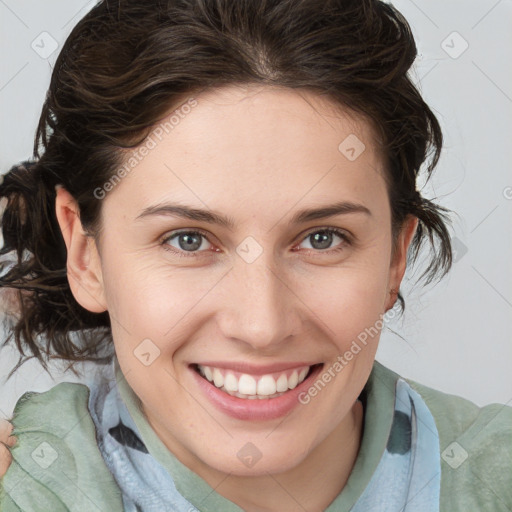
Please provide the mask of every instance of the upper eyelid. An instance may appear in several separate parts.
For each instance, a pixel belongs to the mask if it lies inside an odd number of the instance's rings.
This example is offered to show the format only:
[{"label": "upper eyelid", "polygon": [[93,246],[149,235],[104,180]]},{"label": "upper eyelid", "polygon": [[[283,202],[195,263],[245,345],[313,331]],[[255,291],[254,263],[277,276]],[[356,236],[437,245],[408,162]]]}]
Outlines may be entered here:
[{"label": "upper eyelid", "polygon": [[179,234],[186,233],[197,233],[201,235],[208,240],[209,240],[209,234],[205,231],[204,231],[199,228],[192,228],[188,229],[181,229],[175,230],[164,235],[160,238],[162,242],[164,242],[179,235]]},{"label": "upper eyelid", "polygon": [[[322,226],[320,227],[316,227],[310,228],[298,236],[300,236],[300,242],[312,234],[317,232],[324,231],[334,231],[337,236],[346,237],[350,242],[354,236],[350,232],[345,229],[337,227],[331,226]],[[175,230],[168,234],[164,235],[161,239],[162,243],[166,242],[182,233],[195,233],[199,234],[205,238],[211,243],[209,236],[210,234],[200,228],[183,228],[181,229]],[[203,252],[201,251],[194,251],[197,252]]]}]

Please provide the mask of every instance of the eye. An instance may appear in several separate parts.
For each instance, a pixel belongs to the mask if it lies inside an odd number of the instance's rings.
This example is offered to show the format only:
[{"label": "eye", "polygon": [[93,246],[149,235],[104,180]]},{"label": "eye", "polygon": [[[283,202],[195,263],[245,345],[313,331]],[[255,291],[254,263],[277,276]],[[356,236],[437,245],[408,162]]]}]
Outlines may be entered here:
[{"label": "eye", "polygon": [[[344,231],[333,228],[326,228],[318,229],[309,233],[303,240],[310,240],[311,249],[317,252],[324,252],[331,253],[343,250],[346,245],[350,245],[351,242],[349,236]],[[334,249],[329,250],[329,246],[333,243],[334,236],[340,238],[344,243],[343,243]]]},{"label": "eye", "polygon": [[[201,230],[184,230],[176,232],[162,239],[161,244],[163,248],[181,257],[197,256],[197,253],[208,251],[208,246],[211,245],[208,241],[208,234]],[[334,253],[342,250],[351,243],[350,237],[343,231],[335,228],[318,228],[314,231],[311,231],[302,241],[310,240],[311,250],[315,252]],[[340,244],[334,249],[329,249],[335,237],[340,238],[344,243]]]},{"label": "eye", "polygon": [[[209,245],[206,232],[198,230],[192,231],[178,231],[171,235],[164,238],[161,243],[165,249],[184,257],[190,256],[194,256],[196,252],[203,252],[198,249],[207,250]],[[177,245],[174,245],[170,242],[173,242]]]}]

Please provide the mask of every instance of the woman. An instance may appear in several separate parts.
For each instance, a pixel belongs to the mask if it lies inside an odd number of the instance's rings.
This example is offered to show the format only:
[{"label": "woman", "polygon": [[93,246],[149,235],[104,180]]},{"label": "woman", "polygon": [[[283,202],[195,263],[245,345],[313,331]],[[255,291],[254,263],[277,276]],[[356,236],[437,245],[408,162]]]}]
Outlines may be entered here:
[{"label": "woman", "polygon": [[12,324],[12,337],[22,356],[28,351],[44,364],[50,357],[97,362],[97,372],[87,376],[86,384],[62,383],[42,394],[27,393],[18,401],[12,421],[18,442],[11,450],[12,462],[3,480],[2,510],[175,510],[228,511],[506,510],[512,506],[510,445],[512,409],[498,404],[482,407],[402,378],[374,360],[384,317],[405,304],[399,289],[407,264],[413,264],[425,239],[440,243],[423,275],[427,282],[450,270],[451,250],[444,210],[416,191],[416,177],[431,148],[435,152],[426,172],[431,173],[439,158],[443,138],[437,120],[406,75],[417,53],[409,25],[391,5],[376,1],[203,1],[138,1],[101,2],[74,28],[57,60],[36,136],[34,160],[11,168],[0,189],[8,201],[3,218],[4,254],[14,251],[19,260],[2,277],[2,287],[19,290],[19,310]]}]

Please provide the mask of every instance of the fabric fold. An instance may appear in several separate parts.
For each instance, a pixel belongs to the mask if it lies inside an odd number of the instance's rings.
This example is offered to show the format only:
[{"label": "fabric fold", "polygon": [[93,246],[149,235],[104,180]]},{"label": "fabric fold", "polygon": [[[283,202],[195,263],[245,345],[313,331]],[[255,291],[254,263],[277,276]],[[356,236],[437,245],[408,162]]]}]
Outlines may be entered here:
[{"label": "fabric fold", "polygon": [[[142,512],[171,511],[176,512],[211,511],[211,507],[205,504],[205,508],[201,508],[201,501],[194,495],[184,496],[180,493],[172,476],[182,464],[176,459],[171,470],[163,465],[151,452],[151,446],[144,442],[144,437],[151,445],[156,446],[156,435],[139,409],[130,404],[130,412],[120,393],[115,373],[117,361],[114,357],[113,362],[104,368],[101,375],[95,375],[88,384],[91,391],[89,398],[89,409],[97,431],[98,446],[107,466],[115,479],[122,492],[125,512]],[[325,512],[380,512],[401,510],[405,512],[439,512],[440,479],[441,475],[439,445],[439,438],[434,418],[419,393],[413,390],[405,380],[398,378],[395,383],[393,422],[380,461],[354,506],[347,509],[338,498],[343,494],[343,490]],[[210,489],[210,502],[223,503],[223,511],[243,511],[237,505],[227,500]],[[371,376],[366,386],[385,385]],[[370,396],[364,407],[370,408],[375,406]],[[371,433],[365,429],[361,447]],[[183,467],[184,479],[192,473]],[[192,474],[195,479],[208,486],[198,475]],[[143,435],[137,425],[143,426]],[[194,487],[186,485],[187,490]],[[169,451],[168,456],[175,458]]]}]

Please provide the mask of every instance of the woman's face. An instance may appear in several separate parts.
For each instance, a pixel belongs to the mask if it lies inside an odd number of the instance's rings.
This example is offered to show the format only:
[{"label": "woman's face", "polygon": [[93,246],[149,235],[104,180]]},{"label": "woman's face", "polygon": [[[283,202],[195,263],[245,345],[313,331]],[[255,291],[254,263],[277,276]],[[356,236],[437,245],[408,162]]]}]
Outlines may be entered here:
[{"label": "woman's face", "polygon": [[249,475],[282,472],[295,467],[345,424],[370,373],[382,324],[381,317],[396,299],[388,290],[400,286],[405,256],[391,260],[391,217],[382,164],[369,124],[351,119],[311,92],[263,87],[227,87],[198,95],[190,108],[181,108],[165,128],[156,127],[137,162],[103,200],[97,273],[102,290],[98,299],[111,314],[113,338],[120,366],[130,386],[142,401],[145,414],[160,438],[189,467],[208,467],[230,474]]}]

